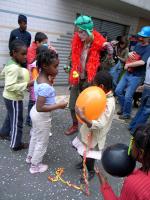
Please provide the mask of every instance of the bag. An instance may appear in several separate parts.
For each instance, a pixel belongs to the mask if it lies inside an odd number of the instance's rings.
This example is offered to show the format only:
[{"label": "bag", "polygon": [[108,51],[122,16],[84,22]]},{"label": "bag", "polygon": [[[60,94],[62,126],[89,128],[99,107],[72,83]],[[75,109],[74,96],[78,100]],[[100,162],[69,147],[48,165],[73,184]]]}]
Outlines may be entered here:
[{"label": "bag", "polygon": [[[141,60],[141,56],[135,52],[133,52],[133,56],[134,58],[130,59],[132,58],[128,57],[126,63],[127,64],[140,60]],[[129,67],[127,70],[127,71],[132,73],[135,69],[134,67]]]}]

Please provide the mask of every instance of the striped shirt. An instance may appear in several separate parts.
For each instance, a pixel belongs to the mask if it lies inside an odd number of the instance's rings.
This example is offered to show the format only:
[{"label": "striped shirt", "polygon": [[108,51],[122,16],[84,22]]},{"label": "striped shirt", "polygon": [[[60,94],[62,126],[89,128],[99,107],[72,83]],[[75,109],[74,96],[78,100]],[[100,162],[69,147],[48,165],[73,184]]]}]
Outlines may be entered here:
[{"label": "striped shirt", "polygon": [[111,187],[107,182],[103,185],[102,185],[100,189],[103,195],[104,199],[105,200],[150,200],[150,173],[149,171],[148,175],[139,169],[137,169],[125,179],[121,192],[120,197],[117,197],[113,191]]}]

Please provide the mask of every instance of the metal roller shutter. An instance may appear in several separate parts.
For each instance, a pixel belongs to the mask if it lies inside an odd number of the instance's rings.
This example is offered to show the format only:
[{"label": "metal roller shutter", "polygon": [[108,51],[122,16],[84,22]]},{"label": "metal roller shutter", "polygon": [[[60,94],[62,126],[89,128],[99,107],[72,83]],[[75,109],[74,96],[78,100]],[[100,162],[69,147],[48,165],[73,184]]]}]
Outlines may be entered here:
[{"label": "metal roller shutter", "polygon": [[99,32],[101,32],[102,22],[102,20],[97,19],[93,18],[92,19],[94,23],[94,28]]},{"label": "metal roller shutter", "polygon": [[119,24],[106,21],[103,21],[101,29],[102,32],[107,32],[108,36],[109,39],[112,40],[116,38],[117,36],[121,36],[125,34],[125,26]]},{"label": "metal roller shutter", "polygon": [[112,22],[99,19],[93,18],[92,17],[94,24],[95,28],[97,31],[103,33],[101,34],[106,33],[107,33],[108,39],[108,40],[112,40],[116,38],[118,36],[126,35],[128,33],[129,27],[125,25],[120,24]]}]

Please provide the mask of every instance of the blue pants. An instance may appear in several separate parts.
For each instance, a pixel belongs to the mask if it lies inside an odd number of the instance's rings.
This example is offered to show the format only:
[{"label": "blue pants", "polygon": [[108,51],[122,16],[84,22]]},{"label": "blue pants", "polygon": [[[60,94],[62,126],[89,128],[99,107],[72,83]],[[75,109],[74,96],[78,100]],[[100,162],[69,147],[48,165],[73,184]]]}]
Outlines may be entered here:
[{"label": "blue pants", "polygon": [[123,76],[121,80],[119,82],[116,88],[115,93],[118,98],[119,103],[121,108],[121,112],[122,112],[124,116],[130,117],[131,112],[132,108],[132,104],[133,96],[137,88],[140,84],[144,77],[136,76],[134,74],[127,72],[123,75]]},{"label": "blue pants", "polygon": [[139,109],[135,116],[131,122],[129,126],[129,128],[131,132],[131,133],[135,133],[134,132],[138,125],[143,124],[145,124],[148,119],[148,118],[150,115],[150,87],[145,86],[144,89],[143,93],[142,94],[141,104]]},{"label": "blue pants", "polygon": [[119,80],[119,78],[123,70],[123,67],[120,61],[118,61],[117,64],[110,68],[110,71],[109,71],[113,79],[113,85],[115,89]]},{"label": "blue pants", "polygon": [[4,97],[4,101],[6,106],[7,112],[5,120],[2,127],[0,131],[0,134],[4,136],[11,136],[11,142],[10,147],[13,148],[17,147],[21,144],[22,140],[22,136],[23,122],[23,101],[17,101],[9,100],[5,98]]}]

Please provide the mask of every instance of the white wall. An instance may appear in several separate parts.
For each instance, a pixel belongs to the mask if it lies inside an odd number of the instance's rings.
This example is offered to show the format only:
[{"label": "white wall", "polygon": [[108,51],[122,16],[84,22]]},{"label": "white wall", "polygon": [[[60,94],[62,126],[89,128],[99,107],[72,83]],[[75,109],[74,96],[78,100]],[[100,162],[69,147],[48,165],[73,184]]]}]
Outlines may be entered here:
[{"label": "white wall", "polygon": [[34,39],[34,36],[37,31],[41,31],[45,32],[48,36],[50,41],[55,41],[61,34],[65,34],[73,31],[73,22],[76,16],[76,13],[80,13],[89,15],[97,18],[115,22],[131,26],[130,33],[134,33],[136,29],[138,21],[138,18],[128,16],[102,9],[102,8],[94,6],[91,4],[86,4],[79,0],[25,0],[27,1],[21,0],[0,0],[0,30],[1,28],[0,35],[0,68],[5,64],[8,57],[8,43],[10,31],[18,27],[17,22],[17,18],[19,13],[27,15],[28,19],[28,31],[30,31],[32,35],[32,39]]},{"label": "white wall", "polygon": [[136,6],[142,8],[143,8],[150,11],[150,0],[120,0]]}]

